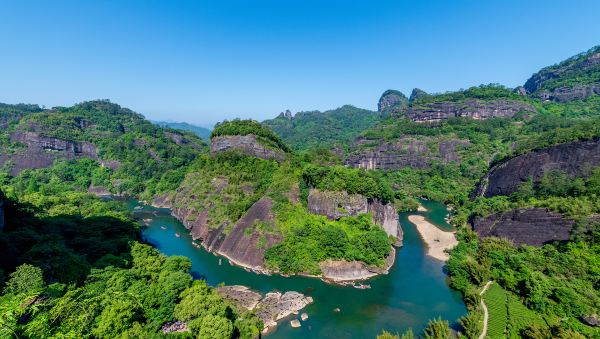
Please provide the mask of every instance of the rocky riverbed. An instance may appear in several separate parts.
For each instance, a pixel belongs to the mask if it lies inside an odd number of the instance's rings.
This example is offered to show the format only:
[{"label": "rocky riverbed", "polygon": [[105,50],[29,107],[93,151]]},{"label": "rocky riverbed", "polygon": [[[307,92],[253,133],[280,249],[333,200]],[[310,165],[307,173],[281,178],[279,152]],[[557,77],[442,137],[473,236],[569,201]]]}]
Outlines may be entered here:
[{"label": "rocky riverbed", "polygon": [[283,293],[275,291],[267,293],[264,295],[254,291],[245,286],[237,285],[217,287],[217,291],[220,295],[236,304],[237,306],[248,310],[255,311],[256,315],[263,321],[264,326],[263,333],[266,333],[275,328],[278,321],[287,317],[292,314],[296,314],[305,307],[313,302],[312,297],[294,291],[290,291]]}]

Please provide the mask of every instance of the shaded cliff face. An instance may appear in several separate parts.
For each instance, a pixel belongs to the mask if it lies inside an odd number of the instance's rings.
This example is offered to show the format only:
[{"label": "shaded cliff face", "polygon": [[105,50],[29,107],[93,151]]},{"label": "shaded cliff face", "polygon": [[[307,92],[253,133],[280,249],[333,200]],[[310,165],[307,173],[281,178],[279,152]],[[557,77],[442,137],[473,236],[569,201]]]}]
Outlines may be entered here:
[{"label": "shaded cliff face", "polygon": [[600,166],[600,140],[582,141],[562,144],[528,153],[509,159],[494,166],[482,180],[477,191],[477,195],[481,196],[490,197],[498,195],[509,195],[518,190],[519,185],[531,178],[535,183],[540,181],[545,173],[552,170],[559,170],[571,175],[579,176],[584,175],[593,167]]},{"label": "shaded cliff face", "polygon": [[483,218],[475,218],[472,222],[473,229],[481,237],[497,237],[506,238],[512,241],[516,244],[525,244],[535,246],[539,246],[556,241],[568,241],[570,237],[570,232],[574,225],[574,221],[563,218],[560,214],[552,212],[542,208],[531,208],[527,209],[518,209],[507,212],[499,213]]},{"label": "shaded cliff face", "polygon": [[486,101],[473,99],[469,99],[462,102],[453,102],[447,101],[426,103],[422,103],[409,106],[406,112],[408,118],[418,122],[433,122],[456,117],[469,117],[475,119],[483,119],[495,117],[513,117],[516,113],[523,112],[535,112],[535,108],[531,105],[523,102],[512,100],[494,100]]},{"label": "shaded cliff face", "polygon": [[209,210],[199,211],[185,207],[172,207],[172,214],[183,223],[186,228],[190,230],[194,240],[200,240],[203,247],[209,251],[225,256],[233,262],[238,265],[258,270],[262,270],[264,266],[264,251],[281,241],[282,235],[278,232],[267,233],[257,228],[258,223],[267,223],[272,227],[274,222],[273,211],[273,201],[267,197],[263,197],[251,206],[249,210],[234,224],[230,226],[226,223],[222,224],[217,228],[212,228],[208,220]]},{"label": "shaded cliff face", "polygon": [[[458,148],[468,146],[471,142],[464,140],[446,140],[439,142],[437,149],[431,149],[427,138],[417,139],[409,137],[402,137],[392,142],[384,142],[372,149],[366,150],[350,156],[346,159],[345,164],[350,166],[369,170],[376,169],[393,170],[408,167],[419,169],[425,169],[430,167],[432,161],[438,160],[444,163],[448,163],[452,161],[461,162],[456,152]],[[358,140],[356,145],[363,143],[373,142],[368,140]]]},{"label": "shaded cliff face", "polygon": [[587,52],[577,55],[562,62],[557,65],[546,67],[535,74],[525,83],[524,87],[528,93],[537,98],[559,102],[565,102],[585,99],[594,94],[600,94],[600,46],[591,49]]},{"label": "shaded cliff face", "polygon": [[283,151],[268,147],[260,143],[255,135],[247,135],[219,136],[211,139],[211,146],[210,150],[211,154],[222,152],[237,150],[242,152],[243,154],[264,159],[273,159],[279,161],[284,160],[285,156]]},{"label": "shaded cliff face", "polygon": [[380,225],[388,235],[394,236],[397,240],[395,245],[401,246],[403,237],[403,231],[399,224],[397,210],[390,204],[383,204],[378,201],[369,201],[366,197],[356,194],[349,194],[345,192],[321,191],[315,189],[311,189],[308,198],[308,209],[310,213],[323,215],[332,220],[336,220],[348,216],[356,216],[360,214],[372,213],[375,224]]},{"label": "shaded cliff face", "polygon": [[25,145],[26,149],[21,149],[14,153],[0,154],[0,166],[8,162],[12,163],[11,175],[16,175],[25,169],[32,169],[48,167],[57,159],[74,159],[78,157],[88,157],[93,159],[97,159],[97,149],[95,145],[87,142],[81,142],[65,140],[57,138],[41,136],[37,132],[15,131],[9,135],[11,141]]},{"label": "shaded cliff face", "polygon": [[397,112],[401,111],[406,108],[408,104],[408,100],[406,96],[402,93],[398,91],[394,90],[388,90],[383,93],[379,100],[378,105],[378,112]]}]

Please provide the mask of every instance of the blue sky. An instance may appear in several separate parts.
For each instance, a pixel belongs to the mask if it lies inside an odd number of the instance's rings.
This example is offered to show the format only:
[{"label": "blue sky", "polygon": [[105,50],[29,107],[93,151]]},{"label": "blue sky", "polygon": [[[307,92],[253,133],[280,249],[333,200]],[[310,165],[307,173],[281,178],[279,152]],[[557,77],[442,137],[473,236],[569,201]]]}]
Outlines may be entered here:
[{"label": "blue sky", "polygon": [[49,106],[68,105],[86,100],[106,98],[137,111],[152,119],[166,119],[209,125],[226,118],[251,117],[260,120],[273,117],[283,110],[325,110],[348,104],[375,110],[379,95],[388,88],[399,89],[408,95],[415,86],[430,92],[440,92],[493,82],[513,87],[521,84],[538,69],[600,44],[600,1],[235,1],[0,1],[0,102],[14,103],[23,102]]}]

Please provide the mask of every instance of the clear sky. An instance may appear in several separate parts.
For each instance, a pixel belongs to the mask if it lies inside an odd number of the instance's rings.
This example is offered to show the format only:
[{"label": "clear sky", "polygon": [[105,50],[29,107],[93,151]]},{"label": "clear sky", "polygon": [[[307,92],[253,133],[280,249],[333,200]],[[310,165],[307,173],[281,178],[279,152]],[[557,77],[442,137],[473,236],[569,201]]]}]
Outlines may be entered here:
[{"label": "clear sky", "polygon": [[226,118],[249,117],[259,120],[273,117],[283,110],[326,110],[347,104],[375,110],[380,93],[389,88],[401,90],[408,95],[414,86],[434,93],[493,82],[513,87],[521,84],[538,69],[600,44],[600,1],[474,1],[324,1],[78,1],[0,1],[0,102],[15,103],[24,102],[50,106],[69,105],[86,100],[106,98],[139,112],[152,119],[166,119],[209,125]]}]

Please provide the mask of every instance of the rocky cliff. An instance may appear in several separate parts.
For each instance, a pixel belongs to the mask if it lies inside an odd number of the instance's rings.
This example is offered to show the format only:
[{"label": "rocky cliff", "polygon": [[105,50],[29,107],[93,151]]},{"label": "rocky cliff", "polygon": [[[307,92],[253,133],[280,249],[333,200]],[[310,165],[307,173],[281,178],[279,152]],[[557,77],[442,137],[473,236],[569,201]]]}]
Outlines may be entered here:
[{"label": "rocky cliff", "polygon": [[394,90],[386,90],[382,95],[379,100],[378,105],[378,112],[397,112],[401,111],[406,108],[408,104],[408,100],[406,96],[402,93],[398,91]]},{"label": "rocky cliff", "polygon": [[398,214],[394,207],[390,204],[384,204],[375,200],[370,200],[361,195],[355,194],[349,194],[345,192],[320,191],[315,189],[311,189],[308,198],[308,209],[310,213],[323,215],[330,219],[335,220],[347,216],[354,216],[366,213],[372,213],[374,222],[382,227],[388,235],[394,236],[397,240],[395,245],[402,246],[403,232],[398,221]]},{"label": "rocky cliff", "polygon": [[250,134],[248,135],[231,135],[215,137],[211,139],[211,146],[210,150],[211,154],[228,151],[237,150],[247,155],[253,156],[264,159],[272,159],[280,161],[284,160],[285,154],[283,151],[263,145],[257,138],[255,135]]},{"label": "rocky cliff", "polygon": [[473,230],[477,232],[480,237],[497,237],[506,238],[517,244],[526,244],[534,246],[539,246],[556,241],[567,241],[570,237],[570,233],[575,221],[563,218],[560,214],[552,212],[542,208],[529,208],[527,209],[518,209],[507,212],[499,213],[483,218],[475,218],[472,222]]},{"label": "rocky cliff", "polygon": [[[369,170],[376,169],[393,170],[405,167],[411,167],[417,169],[424,169],[429,167],[433,160],[438,160],[446,164],[452,161],[460,162],[460,160],[456,152],[457,148],[469,146],[470,142],[466,140],[453,139],[439,142],[437,150],[430,150],[426,137],[422,140],[409,137],[401,137],[392,142],[384,142],[372,149],[366,150],[350,156],[346,159],[345,164],[350,166]],[[378,140],[357,140],[356,145],[359,148],[361,143],[378,142]]]},{"label": "rocky cliff", "polygon": [[406,117],[418,122],[433,122],[447,119],[455,117],[469,117],[475,119],[483,119],[495,117],[511,117],[520,112],[535,112],[535,108],[531,105],[527,103],[519,101],[502,99],[503,100],[492,100],[486,101],[474,99],[470,99],[460,102],[454,102],[448,101],[411,104],[406,111]]},{"label": "rocky cliff", "polygon": [[[274,204],[270,198],[263,197],[251,206],[249,210],[233,225],[223,224],[216,228],[209,227],[209,210],[198,211],[187,206],[173,207],[172,214],[183,223],[190,231],[194,240],[200,240],[203,247],[209,251],[225,256],[237,265],[260,271],[264,269],[264,253],[266,249],[281,241],[281,234],[263,232],[254,229],[257,222],[263,222],[272,225],[274,221],[272,208]],[[165,206],[166,202],[162,200],[160,205]],[[177,195],[173,198],[177,201]]]},{"label": "rocky cliff", "polygon": [[559,170],[571,175],[585,175],[592,167],[600,166],[600,141],[595,139],[590,141],[582,141],[562,144],[527,153],[504,161],[494,166],[483,178],[477,190],[477,195],[488,197],[499,195],[508,195],[518,190],[519,185],[531,178],[534,182],[538,182],[546,172],[553,170]]},{"label": "rocky cliff", "polygon": [[341,284],[363,280],[382,274],[387,274],[389,270],[394,264],[396,252],[393,246],[390,250],[390,254],[386,257],[384,268],[374,267],[368,267],[365,263],[357,261],[333,260],[327,260],[318,264],[322,272],[323,279]]},{"label": "rocky cliff", "polygon": [[0,166],[8,162],[12,163],[11,175],[16,175],[24,169],[28,169],[43,168],[52,165],[53,161],[60,158],[69,159],[73,159],[79,157],[87,157],[97,159],[97,148],[93,143],[72,141],[56,138],[43,136],[36,132],[20,131],[16,131],[8,135],[11,141],[25,145],[26,148],[13,153],[0,154]]},{"label": "rocky cliff", "polygon": [[562,102],[585,99],[594,94],[600,94],[600,45],[586,52],[570,58],[556,65],[547,67],[535,74],[525,83],[524,87],[528,94],[541,99]]}]

